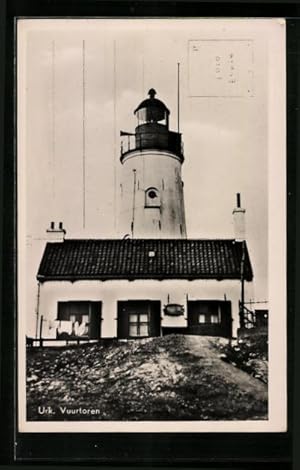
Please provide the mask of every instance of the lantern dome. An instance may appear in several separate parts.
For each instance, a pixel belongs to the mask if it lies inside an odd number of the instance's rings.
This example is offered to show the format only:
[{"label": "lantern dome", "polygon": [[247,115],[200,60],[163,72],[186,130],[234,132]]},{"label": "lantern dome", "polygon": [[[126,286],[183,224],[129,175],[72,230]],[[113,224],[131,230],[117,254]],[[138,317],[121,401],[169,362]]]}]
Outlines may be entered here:
[{"label": "lantern dome", "polygon": [[148,93],[149,97],[141,102],[139,106],[135,109],[134,114],[136,114],[139,122],[145,122],[143,123],[152,122],[156,122],[165,121],[165,123],[168,123],[168,117],[170,113],[169,109],[166,106],[161,100],[155,98],[156,92],[152,87]]},{"label": "lantern dome", "polygon": [[[170,111],[163,102],[155,97],[156,93],[155,89],[151,88],[148,93],[149,97],[141,102],[134,112],[137,119],[137,123],[134,134],[122,131],[120,137],[127,136],[126,140],[121,140],[121,161],[124,161],[124,156],[131,152],[147,150],[151,149],[161,151],[167,151],[176,155],[182,164],[184,158],[182,141],[180,133],[169,130],[169,119]],[[132,137],[134,138],[134,144]]]}]

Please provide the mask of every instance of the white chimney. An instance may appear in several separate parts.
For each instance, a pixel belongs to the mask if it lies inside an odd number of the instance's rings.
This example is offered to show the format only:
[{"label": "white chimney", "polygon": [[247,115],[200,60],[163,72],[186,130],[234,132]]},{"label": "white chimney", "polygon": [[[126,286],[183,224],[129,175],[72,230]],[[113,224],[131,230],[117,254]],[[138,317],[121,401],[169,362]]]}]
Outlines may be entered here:
[{"label": "white chimney", "polygon": [[241,207],[241,200],[240,193],[237,193],[237,204],[233,211],[233,220],[234,228],[235,240],[237,241],[241,241],[245,240],[246,233],[245,226],[245,214],[246,210],[242,208]]},{"label": "white chimney", "polygon": [[60,221],[57,225],[55,222],[50,222],[50,227],[46,230],[47,236],[47,241],[50,242],[63,242],[65,238],[66,231],[63,227],[63,223],[61,222]]}]

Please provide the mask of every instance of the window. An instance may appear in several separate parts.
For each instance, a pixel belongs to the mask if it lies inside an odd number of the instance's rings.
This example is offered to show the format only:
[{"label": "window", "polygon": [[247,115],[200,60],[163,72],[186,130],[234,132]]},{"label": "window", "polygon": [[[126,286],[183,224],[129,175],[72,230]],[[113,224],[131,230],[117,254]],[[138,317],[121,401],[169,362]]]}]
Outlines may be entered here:
[{"label": "window", "polygon": [[158,189],[154,187],[149,187],[145,192],[145,207],[159,208],[160,206],[160,194]]},{"label": "window", "polygon": [[217,324],[218,322],[219,324],[219,316],[216,314],[212,314],[210,317],[211,323]]},{"label": "window", "polygon": [[129,316],[129,336],[132,337],[139,337],[148,336],[149,334],[149,321],[148,314],[146,313],[130,313]]},{"label": "window", "polygon": [[210,314],[200,313],[198,317],[198,322],[202,324],[207,323],[216,324],[220,323],[219,316],[218,314]]},{"label": "window", "polygon": [[199,302],[199,308],[197,313],[198,315],[198,323],[201,324],[219,324],[221,321],[221,315],[218,307],[214,306],[214,311],[211,312],[210,308],[204,308],[207,306],[201,305],[201,302]]},{"label": "window", "polygon": [[218,336],[231,337],[232,333],[232,325],[231,302],[226,300],[214,300],[188,300],[187,305],[187,315],[188,331],[192,334],[209,335]]},{"label": "window", "polygon": [[157,198],[158,196],[156,191],[154,190],[150,190],[148,193],[148,197],[151,199]]},{"label": "window", "polygon": [[65,302],[58,302],[58,307],[57,320],[59,321],[57,329],[57,337],[60,338],[76,337],[91,338],[95,339],[100,337],[101,306],[101,302],[83,301],[67,301]]},{"label": "window", "polygon": [[206,322],[205,315],[206,314],[199,314],[199,323],[205,323]]}]

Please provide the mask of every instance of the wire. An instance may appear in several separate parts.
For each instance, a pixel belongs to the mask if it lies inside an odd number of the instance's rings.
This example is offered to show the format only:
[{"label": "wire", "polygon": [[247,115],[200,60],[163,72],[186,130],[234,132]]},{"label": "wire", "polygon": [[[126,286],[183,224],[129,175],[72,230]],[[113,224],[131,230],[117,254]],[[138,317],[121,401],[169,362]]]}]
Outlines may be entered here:
[{"label": "wire", "polygon": [[51,188],[53,204],[53,211],[55,211],[55,183],[56,149],[56,76],[55,72],[56,52],[56,45],[54,39],[51,46],[51,66],[52,70],[51,77],[51,84],[52,118],[52,149],[51,153],[52,159],[52,173]]},{"label": "wire", "polygon": [[177,124],[178,134],[180,131],[180,94],[180,63],[177,63],[177,86],[178,84],[177,89]]},{"label": "wire", "polygon": [[83,40],[82,45],[82,157],[83,179],[82,181],[83,185],[83,201],[82,208],[83,228],[85,228],[86,222],[86,144],[85,139],[86,135],[85,128],[86,123],[85,122],[86,117],[85,98],[86,100],[85,91],[86,86],[85,77],[85,40]]},{"label": "wire", "polygon": [[114,176],[113,174],[114,182],[114,228],[116,234],[116,229],[117,207],[117,176],[116,171],[117,171],[116,167],[117,153],[116,130],[116,40],[114,40],[113,49],[113,99],[114,105],[113,103],[114,109],[113,111],[114,115]]}]

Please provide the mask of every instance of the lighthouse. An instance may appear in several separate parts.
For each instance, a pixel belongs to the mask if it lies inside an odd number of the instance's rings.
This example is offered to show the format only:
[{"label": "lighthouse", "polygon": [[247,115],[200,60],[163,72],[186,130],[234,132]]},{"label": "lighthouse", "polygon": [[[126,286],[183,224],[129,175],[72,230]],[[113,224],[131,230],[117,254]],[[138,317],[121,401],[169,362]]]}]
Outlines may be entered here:
[{"label": "lighthouse", "polygon": [[244,220],[245,210],[241,208],[240,194],[233,212],[236,238],[226,239],[188,239],[186,233],[183,187],[181,170],[184,159],[181,133],[169,130],[170,111],[164,103],[155,97],[155,89],[150,89],[148,98],[142,101],[134,111],[137,122],[134,132],[121,132],[120,179],[120,209],[119,226],[120,234],[119,238],[81,239],[68,238],[62,225],[52,222],[47,230],[48,240],[37,275],[38,285],[38,310],[44,314],[37,318],[37,328],[40,332],[41,342],[49,338],[50,342],[67,340],[86,341],[110,338],[129,339],[173,334],[204,335],[231,338],[232,332],[246,325],[247,318],[241,315],[241,307],[246,299],[251,298],[253,274],[245,238]]},{"label": "lighthouse", "polygon": [[134,112],[137,119],[137,125],[134,133],[122,132],[121,153],[120,159],[122,166],[120,188],[120,202],[119,231],[121,236],[127,235],[131,238],[164,238],[175,239],[186,238],[186,230],[183,185],[181,170],[184,159],[181,133],[169,130],[169,121],[170,111],[162,101],[156,98],[156,92],[152,87],[148,93],[149,97],[141,102]]}]

